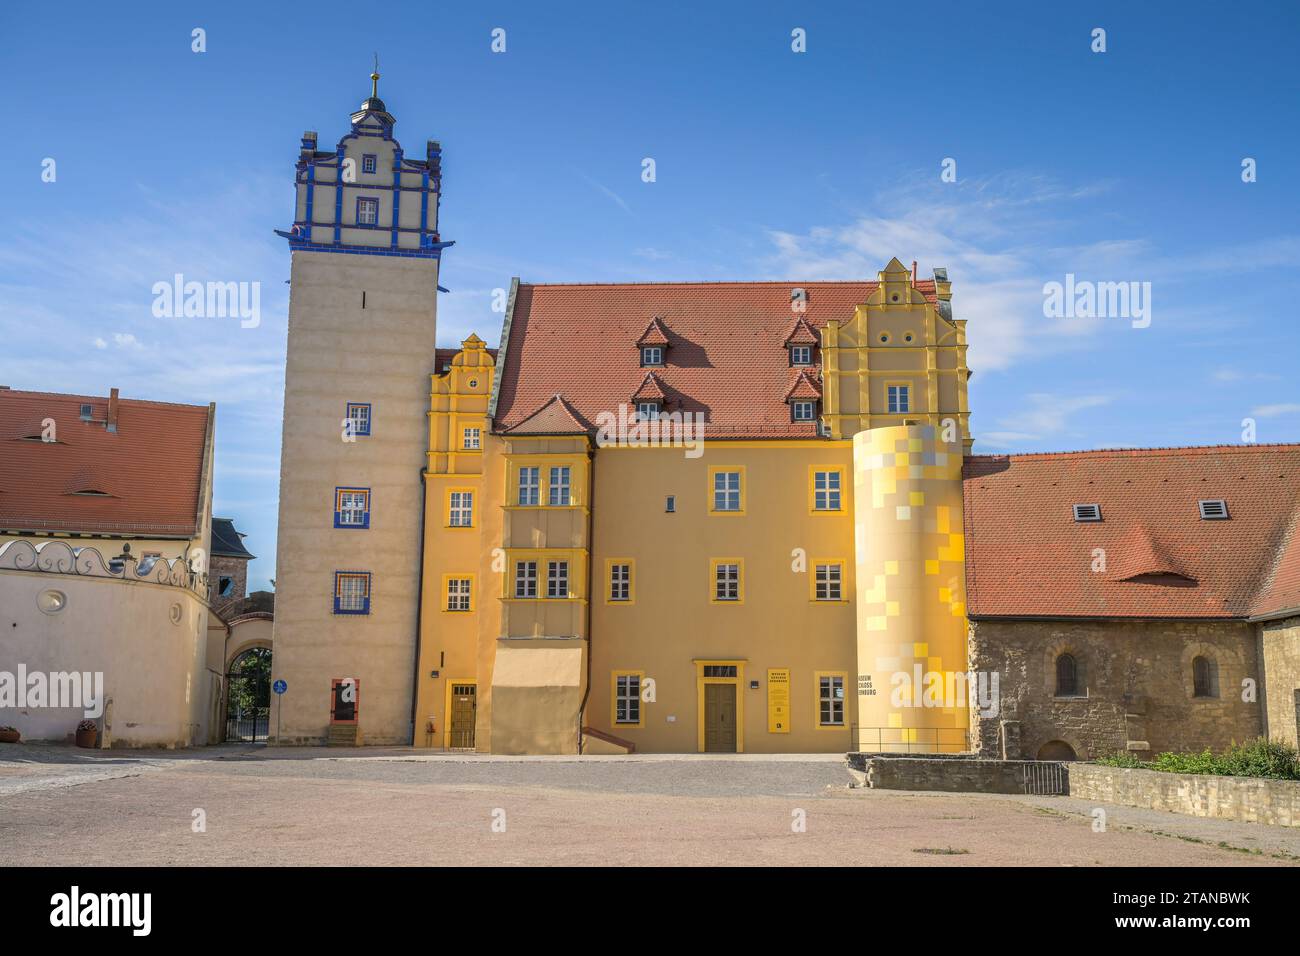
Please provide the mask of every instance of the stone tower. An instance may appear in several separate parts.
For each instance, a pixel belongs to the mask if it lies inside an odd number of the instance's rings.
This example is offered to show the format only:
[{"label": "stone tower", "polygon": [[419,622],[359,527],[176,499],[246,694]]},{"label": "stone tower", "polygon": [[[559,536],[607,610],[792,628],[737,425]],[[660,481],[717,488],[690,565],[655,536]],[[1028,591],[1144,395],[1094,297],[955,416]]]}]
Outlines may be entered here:
[{"label": "stone tower", "polygon": [[427,142],[423,158],[408,158],[394,136],[395,120],[378,96],[376,71],[370,95],[351,116],[350,130],[333,149],[319,150],[315,131],[304,133],[296,168],[296,205],[292,229],[280,232],[292,250],[283,420],[273,678],[287,681],[287,691],[273,702],[271,737],[285,743],[340,743],[400,744],[411,742],[413,677],[418,634],[423,469],[427,450],[428,383],[435,356],[435,322],[441,242],[438,229],[442,150],[436,141]]}]

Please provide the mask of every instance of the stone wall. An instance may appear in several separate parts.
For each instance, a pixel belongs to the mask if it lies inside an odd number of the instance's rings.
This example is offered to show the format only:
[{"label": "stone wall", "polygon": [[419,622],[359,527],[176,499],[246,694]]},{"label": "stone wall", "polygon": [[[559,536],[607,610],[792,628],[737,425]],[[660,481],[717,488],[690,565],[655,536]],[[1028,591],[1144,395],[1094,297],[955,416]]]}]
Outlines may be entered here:
[{"label": "stone wall", "polygon": [[[1127,750],[1140,757],[1163,751],[1220,750],[1263,734],[1262,704],[1242,701],[1242,679],[1260,679],[1258,646],[1253,625],[1243,621],[1075,621],[981,619],[969,621],[970,668],[1000,674],[1000,706],[998,715],[985,717],[971,710],[972,735],[978,752],[985,757],[1069,757],[1056,745],[1054,751],[1042,751],[1045,745],[1063,741],[1081,759]],[[1078,695],[1066,698],[1056,695],[1056,659],[1067,652],[1078,664]],[[1199,655],[1211,660],[1215,686],[1213,696],[1194,697],[1192,660]],[[1003,723],[1017,724],[1020,752],[1003,752]]]},{"label": "stone wall", "polygon": [[1300,616],[1287,619],[1261,623],[1259,627],[1260,656],[1264,664],[1264,690],[1262,696],[1266,709],[1267,731],[1270,739],[1288,743],[1293,746],[1300,744],[1300,681]]},{"label": "stone wall", "polygon": [[1300,782],[1211,775],[1175,774],[1149,770],[1117,768],[1081,763],[1068,764],[1069,796],[1198,816],[1285,826],[1300,826]]},{"label": "stone wall", "polygon": [[912,757],[867,753],[849,753],[846,764],[857,786],[875,789],[1018,794],[1029,793],[1059,794],[1064,792],[1066,779],[1062,764],[1053,762],[979,759],[969,755],[931,755]]},{"label": "stone wall", "polygon": [[[248,559],[223,556],[212,556],[209,561],[209,603],[215,608],[221,609],[241,600],[246,596]],[[219,592],[220,580],[224,577],[231,578],[233,583],[228,595],[223,597]]]}]

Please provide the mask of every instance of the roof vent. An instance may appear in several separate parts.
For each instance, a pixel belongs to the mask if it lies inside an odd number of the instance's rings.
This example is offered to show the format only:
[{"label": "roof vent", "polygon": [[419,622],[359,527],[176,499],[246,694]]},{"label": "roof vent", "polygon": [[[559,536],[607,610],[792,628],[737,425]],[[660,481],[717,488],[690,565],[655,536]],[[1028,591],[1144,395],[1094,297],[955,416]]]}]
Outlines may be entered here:
[{"label": "roof vent", "polygon": [[1221,499],[1210,499],[1198,501],[1200,517],[1204,520],[1223,520],[1229,518],[1228,510],[1225,501]]},{"label": "roof vent", "polygon": [[1099,504],[1073,504],[1073,510],[1074,520],[1077,522],[1097,522],[1101,521],[1101,513]]}]

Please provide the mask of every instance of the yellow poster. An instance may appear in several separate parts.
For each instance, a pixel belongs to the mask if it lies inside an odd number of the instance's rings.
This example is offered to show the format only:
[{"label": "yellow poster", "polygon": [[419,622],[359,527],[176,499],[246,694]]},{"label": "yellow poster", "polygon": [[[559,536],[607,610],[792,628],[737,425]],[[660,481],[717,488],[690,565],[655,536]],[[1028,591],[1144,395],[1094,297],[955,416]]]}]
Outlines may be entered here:
[{"label": "yellow poster", "polygon": [[790,670],[786,668],[767,670],[768,700],[768,715],[769,733],[790,733]]}]

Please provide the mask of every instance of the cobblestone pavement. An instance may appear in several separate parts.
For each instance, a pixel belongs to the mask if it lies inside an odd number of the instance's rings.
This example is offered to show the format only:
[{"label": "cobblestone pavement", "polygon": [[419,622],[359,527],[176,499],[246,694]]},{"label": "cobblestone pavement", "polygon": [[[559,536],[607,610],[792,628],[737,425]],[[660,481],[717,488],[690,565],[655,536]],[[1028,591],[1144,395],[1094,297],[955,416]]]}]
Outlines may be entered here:
[{"label": "cobblestone pavement", "polygon": [[[1300,861],[1300,831],[1108,806],[1106,832],[1093,832],[1093,803],[1076,799],[848,790],[849,777],[840,755],[640,756],[612,758],[523,758],[419,753],[408,749],[343,750],[218,747],[189,751],[89,752],[67,747],[0,746],[0,859],[10,865],[347,864],[351,865],[548,864],[1041,865],[1294,865]],[[194,810],[203,810],[207,832],[193,832]]]}]

